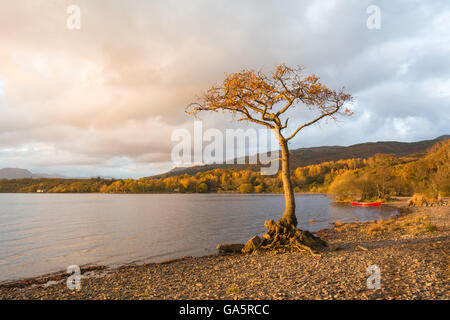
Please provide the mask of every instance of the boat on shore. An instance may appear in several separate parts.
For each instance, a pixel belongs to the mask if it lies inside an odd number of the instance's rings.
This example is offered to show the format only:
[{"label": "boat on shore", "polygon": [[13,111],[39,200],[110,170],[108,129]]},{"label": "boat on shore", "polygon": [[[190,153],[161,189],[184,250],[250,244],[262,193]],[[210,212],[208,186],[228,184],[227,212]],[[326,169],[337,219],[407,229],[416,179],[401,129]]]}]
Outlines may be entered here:
[{"label": "boat on shore", "polygon": [[383,203],[382,202],[378,202],[364,203],[356,202],[352,202],[352,205],[357,206],[379,206]]}]

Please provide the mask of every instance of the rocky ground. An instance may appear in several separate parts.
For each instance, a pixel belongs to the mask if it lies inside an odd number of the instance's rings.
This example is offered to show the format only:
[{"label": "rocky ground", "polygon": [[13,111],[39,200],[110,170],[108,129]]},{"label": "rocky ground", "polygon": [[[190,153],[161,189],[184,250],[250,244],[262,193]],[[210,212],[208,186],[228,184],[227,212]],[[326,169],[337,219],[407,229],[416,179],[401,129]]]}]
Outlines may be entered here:
[{"label": "rocky ground", "polygon": [[[123,267],[112,270],[101,268],[83,272],[80,290],[70,291],[66,285],[66,275],[61,274],[18,282],[0,286],[0,299],[449,299],[449,251],[450,238],[449,227],[450,207],[420,207],[402,211],[404,216],[379,222],[343,224],[337,223],[333,229],[320,231],[319,235],[330,243],[330,248],[316,257],[307,254],[295,253],[239,255],[216,255],[197,258],[185,258],[165,263]],[[380,289],[368,289],[367,280],[371,275],[367,269],[373,265],[380,270]]]}]

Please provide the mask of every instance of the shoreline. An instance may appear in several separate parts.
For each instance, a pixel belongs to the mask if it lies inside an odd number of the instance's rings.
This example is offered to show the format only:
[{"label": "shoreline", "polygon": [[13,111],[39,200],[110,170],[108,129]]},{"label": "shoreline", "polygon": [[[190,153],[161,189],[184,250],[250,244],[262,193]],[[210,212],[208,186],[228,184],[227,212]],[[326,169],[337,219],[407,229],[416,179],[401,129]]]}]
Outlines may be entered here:
[{"label": "shoreline", "polygon": [[[112,271],[126,267],[144,266],[154,264],[166,264],[180,261],[192,258],[198,258],[223,255],[239,255],[241,254],[223,253],[217,253],[198,256],[185,256],[164,261],[156,262],[137,263],[131,262],[127,262],[110,266],[106,265],[98,265],[92,264],[80,265],[81,273],[89,272],[89,273],[97,271]],[[65,270],[60,270],[36,276],[10,280],[0,281],[0,290],[4,287],[14,287],[21,288],[34,285],[43,285],[50,281],[59,281],[64,280],[69,276]],[[410,213],[407,207],[401,206],[398,204],[383,204],[384,206],[388,206],[397,210],[397,213],[387,219],[400,217],[401,216]],[[322,232],[326,232],[336,227],[332,222],[330,227],[318,230],[310,233],[317,235]],[[310,192],[306,193],[295,193],[298,194],[311,194],[315,195],[319,194],[330,197],[330,195],[323,193],[315,193]],[[330,202],[333,204],[352,205],[348,202]],[[343,224],[351,224],[355,222],[347,222]],[[369,221],[364,222],[356,222],[358,223],[368,223]]]},{"label": "shoreline", "polygon": [[[178,274],[188,273],[195,278],[202,277],[204,273],[195,271],[199,268],[207,268],[210,274],[211,268],[215,273],[217,265],[229,266],[230,262],[235,265],[257,262],[271,268],[267,261],[271,261],[288,263],[289,257],[302,261],[306,261],[303,267],[307,267],[313,261],[316,265],[318,260],[339,258],[340,253],[352,253],[356,250],[357,256],[370,254],[376,247],[370,248],[373,241],[377,242],[384,241],[408,245],[408,239],[412,240],[410,246],[419,245],[440,244],[442,252],[448,251],[449,243],[448,221],[449,207],[408,208],[403,200],[399,201],[385,204],[397,208],[398,214],[380,221],[388,221],[393,224],[412,215],[432,215],[438,212],[439,219],[443,219],[444,227],[440,226],[436,233],[411,236],[407,234],[393,239],[388,235],[378,236],[365,244],[366,237],[357,234],[356,239],[352,233],[367,229],[381,223],[377,222],[366,222],[334,223],[331,228],[323,229],[314,233],[326,239],[330,244],[330,249],[319,259],[299,253],[245,255],[239,254],[213,254],[197,257],[188,256],[157,263],[132,264],[125,264],[111,268],[106,266],[81,266],[82,282],[94,284],[95,290],[85,296],[82,291],[71,291],[65,287],[65,281],[69,275],[63,271],[25,279],[8,281],[0,284],[0,299],[14,299],[18,298],[35,299],[76,299],[83,298],[103,299],[154,298],[159,299],[184,298],[188,299],[207,298],[217,299],[226,298],[246,298],[245,294],[241,297],[243,289],[235,290],[229,288],[217,296],[212,295],[202,296],[196,291],[202,291],[204,279],[193,284],[193,291],[186,296],[181,294],[182,288],[175,290],[166,288],[166,294],[158,296],[147,294],[138,287],[132,290],[117,296],[109,287],[119,283],[121,279],[130,277],[134,281],[141,280],[148,281],[148,276],[156,273],[160,275],[153,280],[162,285],[171,281],[163,278],[167,276],[171,278]],[[318,266],[319,275],[326,276],[322,269],[333,264],[326,262]],[[270,297],[266,293],[255,297],[271,299],[281,297]],[[206,281],[218,284],[213,276]],[[110,279],[109,286],[105,285],[103,280]],[[448,267],[448,252],[444,263]],[[262,278],[260,284],[266,283],[267,279]],[[287,292],[283,298],[292,298]],[[294,294],[293,298],[305,298]],[[336,296],[330,298],[340,298],[339,292]],[[443,297],[450,298],[446,292]],[[362,296],[352,298],[371,298]],[[121,291],[120,284],[116,290]],[[178,279],[175,284],[184,280]],[[404,254],[401,258],[408,259]],[[435,240],[428,235],[435,236]],[[256,278],[255,274],[249,278]],[[248,298],[255,298],[251,294]],[[350,270],[341,270],[345,273]],[[227,274],[226,279],[231,275]]]}]

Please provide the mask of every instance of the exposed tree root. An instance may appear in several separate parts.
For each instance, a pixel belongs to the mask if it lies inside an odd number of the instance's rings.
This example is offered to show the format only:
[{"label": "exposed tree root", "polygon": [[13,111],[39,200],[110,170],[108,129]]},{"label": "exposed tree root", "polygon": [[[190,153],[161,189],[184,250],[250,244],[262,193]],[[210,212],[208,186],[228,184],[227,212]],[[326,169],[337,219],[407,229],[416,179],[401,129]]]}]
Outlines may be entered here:
[{"label": "exposed tree root", "polygon": [[307,231],[299,230],[293,225],[284,223],[282,220],[278,220],[276,223],[272,220],[265,220],[265,226],[268,232],[261,237],[257,236],[250,239],[246,244],[242,250],[242,253],[273,252],[305,252],[310,254],[313,256],[321,256],[316,252],[327,247],[328,245],[325,241]]}]

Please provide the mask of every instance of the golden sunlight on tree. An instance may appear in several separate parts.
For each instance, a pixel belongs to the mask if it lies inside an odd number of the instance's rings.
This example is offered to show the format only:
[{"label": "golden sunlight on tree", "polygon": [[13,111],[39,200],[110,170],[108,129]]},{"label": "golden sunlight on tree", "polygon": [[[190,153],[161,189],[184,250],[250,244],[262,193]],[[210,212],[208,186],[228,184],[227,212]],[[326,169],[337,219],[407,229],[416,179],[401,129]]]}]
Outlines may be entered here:
[{"label": "golden sunlight on tree", "polygon": [[[348,108],[343,112],[342,108],[346,102],[351,101],[352,96],[341,89],[337,91],[330,89],[314,74],[304,75],[304,67],[300,66],[292,68],[282,64],[275,68],[273,72],[266,74],[261,71],[245,70],[227,75],[221,84],[213,86],[194,102],[187,107],[187,112],[193,114],[203,111],[228,112],[237,117],[237,121],[248,121],[269,128],[276,134],[281,150],[282,170],[281,174],[285,199],[285,210],[277,225],[283,228],[288,233],[293,230],[296,232],[297,220],[295,212],[295,204],[294,191],[290,175],[288,142],[292,139],[303,129],[316,123],[325,118],[335,118],[337,114],[352,115]],[[312,118],[301,122],[289,123],[290,118],[286,115],[288,111],[301,106],[309,110]]]}]

